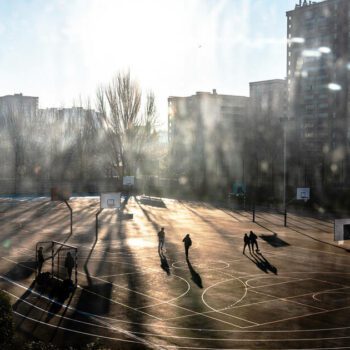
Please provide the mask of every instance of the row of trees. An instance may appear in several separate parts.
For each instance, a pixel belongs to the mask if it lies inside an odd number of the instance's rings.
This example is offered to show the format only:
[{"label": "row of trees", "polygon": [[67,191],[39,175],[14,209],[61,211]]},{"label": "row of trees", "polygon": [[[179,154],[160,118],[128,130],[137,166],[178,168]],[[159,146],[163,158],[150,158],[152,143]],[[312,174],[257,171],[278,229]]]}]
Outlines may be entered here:
[{"label": "row of trees", "polygon": [[133,175],[137,172],[147,174],[154,159],[158,157],[156,144],[158,139],[156,130],[157,114],[154,93],[148,92],[144,98],[138,82],[131,78],[130,72],[119,72],[108,85],[98,87],[96,98],[96,106],[94,110],[89,101],[84,104],[80,101],[77,107],[66,109],[55,109],[37,110],[30,108],[24,103],[10,103],[0,106],[1,135],[0,148],[0,175],[3,182],[1,188],[8,193],[46,193],[52,185],[65,182],[71,184],[74,191],[98,191],[101,183],[108,181],[115,187],[116,179],[126,175]]}]

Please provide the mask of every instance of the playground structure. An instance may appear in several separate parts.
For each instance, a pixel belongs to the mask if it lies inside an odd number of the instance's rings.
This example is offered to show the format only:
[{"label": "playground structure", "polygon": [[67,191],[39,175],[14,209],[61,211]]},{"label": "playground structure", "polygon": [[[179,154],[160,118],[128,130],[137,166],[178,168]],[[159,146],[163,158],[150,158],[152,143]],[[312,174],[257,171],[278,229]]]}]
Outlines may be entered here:
[{"label": "playground structure", "polygon": [[[73,284],[76,286],[78,282],[78,248],[74,246],[60,242],[54,241],[42,241],[36,243],[36,247],[35,251],[36,253],[36,266],[38,267],[39,263],[38,258],[38,252],[40,248],[42,248],[44,257],[46,261],[43,265],[42,273],[49,272],[51,277],[57,279],[61,281],[68,279],[67,273],[65,265],[65,260],[69,252],[74,262],[74,266],[73,268],[74,272],[73,277],[74,277]],[[38,271],[36,268],[36,275],[38,278]]]}]

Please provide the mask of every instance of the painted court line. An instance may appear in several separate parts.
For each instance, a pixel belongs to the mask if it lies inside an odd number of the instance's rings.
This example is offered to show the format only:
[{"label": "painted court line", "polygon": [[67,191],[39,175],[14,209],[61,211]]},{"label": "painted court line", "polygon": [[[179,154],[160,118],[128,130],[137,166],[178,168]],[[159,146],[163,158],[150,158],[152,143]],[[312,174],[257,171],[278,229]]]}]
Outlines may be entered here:
[{"label": "painted court line", "polygon": [[[344,265],[345,265],[345,264],[344,263]],[[103,276],[102,275],[102,277],[103,277]]]},{"label": "painted court line", "polygon": [[[307,279],[294,279],[290,281],[280,282],[276,283],[268,284],[257,286],[250,286],[248,282],[256,280],[257,279],[250,279],[245,282],[249,290],[261,288],[275,286],[281,285],[289,283],[291,283],[295,282],[309,280]],[[262,276],[265,277],[267,276]]]},{"label": "painted court line", "polygon": [[[78,287],[84,290],[89,293],[97,296],[103,299],[107,300],[112,303],[117,304],[124,307],[143,314],[158,320],[161,321],[162,321],[162,319],[155,316],[142,311],[120,302],[116,301],[116,300],[105,297],[104,296],[89,290],[78,285]],[[8,261],[23,267],[26,268],[30,269],[34,271],[35,269],[30,268],[14,261],[12,261],[9,259],[2,257],[2,259],[4,259]],[[108,281],[104,281],[104,282],[109,283]],[[1,278],[5,279],[4,277]],[[92,276],[91,276],[92,278],[94,277]]]},{"label": "painted court line", "polygon": [[[298,316],[297,316],[286,318],[279,320],[267,322],[260,323],[260,326],[268,325],[272,324],[279,323],[291,320],[303,318],[317,315],[338,311],[350,309],[350,306],[346,306],[346,307],[339,308],[328,310],[311,313]],[[251,327],[250,325],[249,328]]]},{"label": "painted court line", "polygon": [[[304,332],[323,331],[327,330],[330,331],[337,330],[341,330],[350,328],[350,327],[340,327],[342,328],[337,327],[339,328],[330,329],[326,329],[306,330],[295,330],[285,331],[281,330],[261,331],[243,331],[245,333],[270,333],[276,333],[293,332]],[[232,332],[236,333],[237,332],[242,332],[240,331],[230,330],[220,330],[225,332]],[[173,327],[167,327],[165,328],[180,329],[185,329],[187,328]],[[108,318],[100,316],[99,318],[101,318],[108,319]],[[216,332],[221,332],[218,330],[213,330]],[[27,288],[22,286],[20,286],[25,289]],[[203,331],[203,329],[198,329],[201,331]],[[52,300],[51,300],[51,302],[56,302]],[[209,331],[211,330],[206,330]],[[255,338],[254,341],[256,340]]]},{"label": "painted court line", "polygon": [[[290,299],[303,296],[305,295],[301,295],[290,297],[278,297],[271,295],[267,293],[261,292],[255,290],[251,290],[252,292],[266,296],[272,297],[276,298],[265,302],[277,301],[277,300],[285,302],[289,302],[291,303],[300,305],[305,307],[310,308],[316,309],[324,311],[329,311],[326,309],[322,308],[306,304],[293,300]],[[308,293],[309,296],[312,293]]]},{"label": "painted court line", "polygon": [[[170,303],[167,303],[167,304],[176,308],[179,308],[192,313],[195,315],[203,316],[217,321],[223,323],[228,324],[232,326],[240,328],[245,328],[238,325],[207,315],[205,315],[199,312],[194,311],[178,305]],[[98,296],[102,298],[110,301],[113,303],[118,304],[125,307],[137,312],[139,312],[148,316],[156,319],[160,321],[164,320],[155,316],[134,308],[125,304],[121,303],[105,297],[93,292],[79,286],[81,288],[90,293]],[[124,287],[118,285],[99,278],[94,276],[90,276],[90,277],[101,281],[106,283],[110,283],[115,286],[129,291],[134,292],[134,291],[128,288]],[[35,270],[19,263],[2,257],[2,259],[4,259],[28,269]],[[158,301],[159,302],[164,302],[154,297],[153,297],[145,295],[144,293],[136,292],[137,293]],[[80,274],[86,275],[85,274],[79,271],[77,272]]]},{"label": "painted court line", "polygon": [[312,297],[313,299],[319,302],[323,302],[317,298],[318,295],[327,294],[342,294],[349,295],[350,297],[350,293],[345,293],[340,291],[334,290],[327,290],[329,291],[324,291],[318,292],[313,294]]},{"label": "painted court line", "polygon": [[[190,309],[174,304],[170,302],[165,302],[170,306],[172,306],[176,308],[179,308],[192,313],[196,315],[202,316],[233,326],[241,328],[245,328],[238,325],[228,322],[222,320],[211,316],[205,315],[199,312],[194,311]],[[104,280],[94,276],[89,276],[91,277],[106,283],[106,282],[110,283],[115,286],[126,290],[129,291],[142,295],[151,299],[156,300],[161,303],[164,303],[160,299],[153,297],[143,293],[134,291],[130,289]],[[136,310],[140,312],[142,312],[142,311],[135,309]],[[166,319],[158,319],[161,320],[168,320]],[[158,317],[152,316],[156,319]],[[78,271],[78,273],[82,273]]]},{"label": "painted court line", "polygon": [[[25,318],[34,322],[47,325],[54,328],[81,334],[113,340],[125,342],[139,343],[143,343],[145,345],[151,346],[151,348],[179,348],[202,349],[216,349],[216,347],[205,347],[207,348],[199,347],[167,345],[161,347],[154,344],[150,344],[142,338],[137,337],[134,335],[132,336],[138,339],[141,339],[141,341],[131,341],[123,339],[112,337],[102,336],[98,334],[94,333],[90,333],[74,330],[70,328],[64,328],[66,327],[52,325],[23,315],[15,311],[14,313],[21,317]],[[337,340],[344,339],[349,339],[350,337],[346,336],[341,337],[315,338],[290,339],[286,338],[282,339],[230,339],[224,338],[220,339],[193,337],[191,338],[179,336],[173,336],[172,338],[182,339],[214,341],[246,342],[255,342],[259,341],[266,342],[278,342],[313,341]],[[163,336],[154,334],[139,333],[143,335],[148,335],[157,336],[163,338]],[[333,348],[322,348],[325,349],[340,349],[339,347]],[[320,348],[307,348],[310,349],[322,349]],[[236,346],[234,349],[235,350],[239,349]],[[301,348],[297,348],[300,350]]]},{"label": "painted court line", "polygon": [[[228,314],[212,307],[205,301],[204,296],[209,289],[214,287],[220,284],[228,282],[233,280],[240,281],[243,285],[245,289],[244,292],[243,296],[235,303],[237,303],[244,299],[247,293],[247,290],[244,284],[237,278],[234,278],[232,279],[221,281],[205,289],[202,294],[202,302],[210,309],[214,312],[227,316],[232,317],[230,318],[238,319],[241,321],[252,324],[257,325],[258,325],[258,323],[250,321],[234,315]],[[226,310],[227,308],[227,307],[223,309],[221,310]]]}]

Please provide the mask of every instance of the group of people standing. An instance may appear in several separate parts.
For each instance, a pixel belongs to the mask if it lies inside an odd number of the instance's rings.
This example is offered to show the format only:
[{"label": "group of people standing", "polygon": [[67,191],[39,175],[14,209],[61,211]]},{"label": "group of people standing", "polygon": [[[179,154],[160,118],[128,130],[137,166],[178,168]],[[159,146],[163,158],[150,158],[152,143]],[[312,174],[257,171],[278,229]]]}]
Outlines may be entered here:
[{"label": "group of people standing", "polygon": [[[158,233],[158,243],[159,241],[158,247],[158,249],[159,255],[163,250],[165,239],[165,234],[164,227],[162,227],[160,231]],[[191,247],[192,243],[192,242],[191,238],[189,234],[186,234],[182,241],[183,241],[185,250],[186,259],[188,260],[189,248]]]},{"label": "group of people standing", "polygon": [[245,254],[245,250],[248,245],[249,251],[250,253],[254,252],[254,246],[256,252],[259,252],[259,249],[257,241],[257,235],[252,231],[250,231],[249,237],[247,233],[245,233],[244,237],[244,241],[243,254]]},{"label": "group of people standing", "polygon": [[[254,247],[256,252],[259,252],[259,249],[257,239],[258,238],[256,234],[252,231],[250,231],[249,236],[246,232],[244,236],[244,241],[243,254],[245,254],[246,247],[248,246],[249,250],[250,253],[254,252]],[[158,251],[160,255],[163,250],[163,249],[165,241],[165,234],[164,227],[162,227],[160,231],[158,233],[158,243],[159,241],[158,250]],[[189,249],[192,245],[192,241],[189,234],[187,234],[182,240],[184,244],[186,258],[188,261],[188,257]]]}]

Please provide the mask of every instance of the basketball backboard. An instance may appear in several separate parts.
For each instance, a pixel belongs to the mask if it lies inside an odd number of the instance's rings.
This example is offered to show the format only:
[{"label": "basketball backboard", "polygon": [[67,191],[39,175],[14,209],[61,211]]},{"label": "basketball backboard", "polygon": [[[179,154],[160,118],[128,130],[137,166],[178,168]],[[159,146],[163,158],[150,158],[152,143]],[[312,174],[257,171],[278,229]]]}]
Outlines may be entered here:
[{"label": "basketball backboard", "polygon": [[246,185],[244,183],[236,182],[232,184],[232,193],[237,196],[241,196],[245,194],[246,192]]},{"label": "basketball backboard", "polygon": [[310,188],[297,188],[297,200],[302,200],[306,201],[310,199]]},{"label": "basketball backboard", "polygon": [[121,193],[101,193],[100,198],[100,208],[103,209],[119,209],[121,205]]},{"label": "basketball backboard", "polygon": [[124,176],[123,179],[123,185],[132,186],[134,185],[135,181],[135,177],[133,176]]},{"label": "basketball backboard", "polygon": [[350,240],[350,219],[336,219],[334,222],[334,239],[335,241],[339,241]]}]

